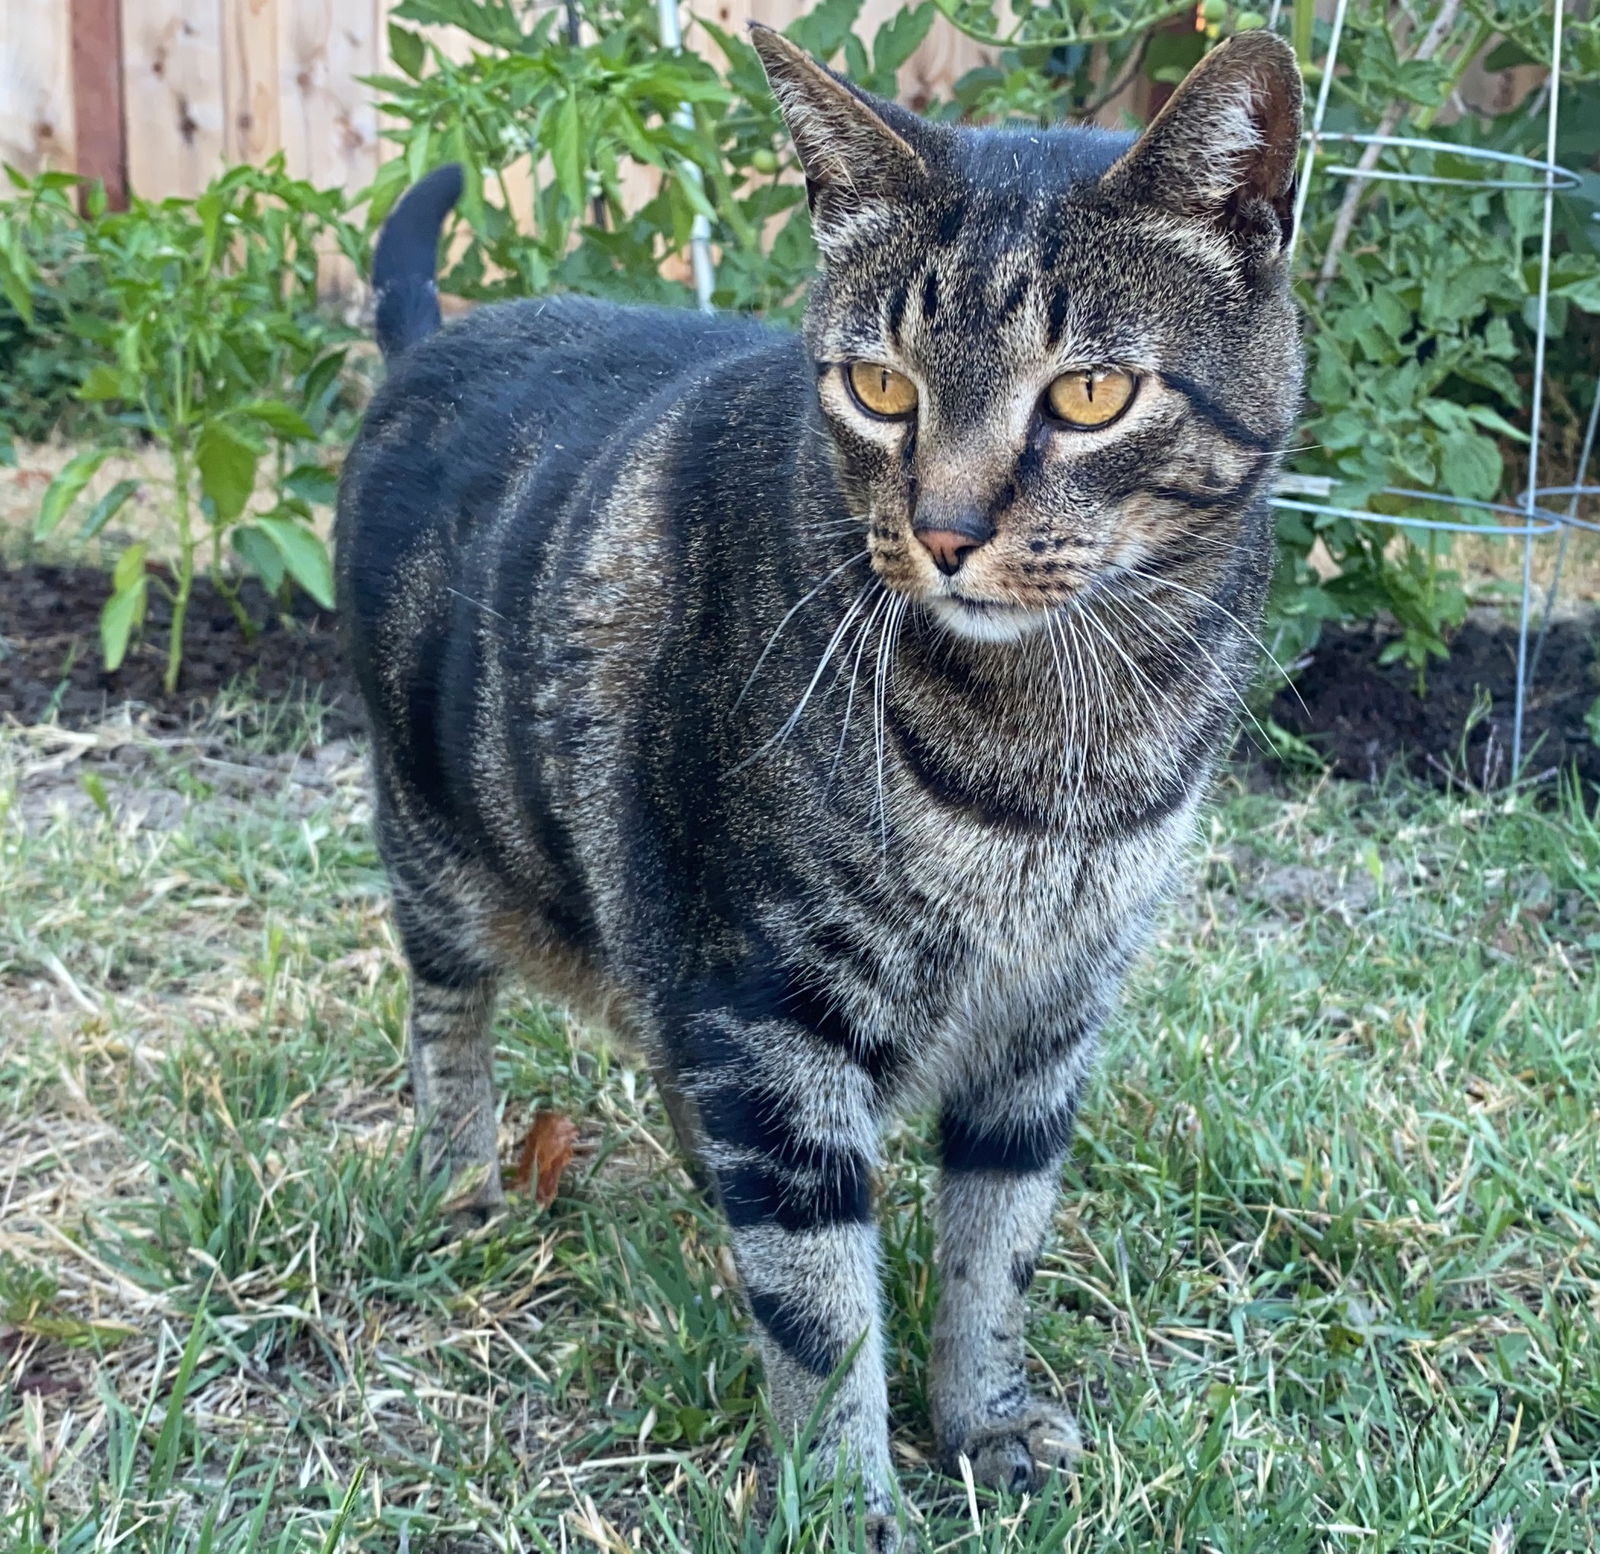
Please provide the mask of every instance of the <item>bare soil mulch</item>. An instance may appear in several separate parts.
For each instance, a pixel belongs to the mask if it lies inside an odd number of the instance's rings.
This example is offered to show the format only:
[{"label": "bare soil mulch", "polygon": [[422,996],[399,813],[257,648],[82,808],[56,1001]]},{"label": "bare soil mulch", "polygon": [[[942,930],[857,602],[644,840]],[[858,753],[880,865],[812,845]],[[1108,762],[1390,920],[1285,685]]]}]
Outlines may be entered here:
[{"label": "bare soil mulch", "polygon": [[301,595],[287,615],[252,581],[241,589],[241,604],[260,629],[247,641],[226,599],[207,578],[196,579],[186,624],[181,680],[175,693],[162,688],[171,605],[153,588],[143,639],[132,645],[124,664],[114,674],[104,671],[99,635],[99,614],[109,589],[107,576],[96,568],[29,564],[0,571],[0,716],[27,725],[50,720],[72,729],[96,727],[120,704],[138,703],[150,727],[171,729],[189,726],[243,679],[263,701],[318,695],[328,709],[324,729],[329,738],[349,736],[364,727],[359,702],[337,641],[334,617]]},{"label": "bare soil mulch", "polygon": [[[153,594],[146,636],[115,675],[101,666],[97,619],[108,588],[105,575],[94,568],[31,564],[0,571],[0,717],[28,725],[51,719],[68,728],[94,727],[116,706],[132,700],[155,727],[185,727],[244,676],[263,700],[318,693],[327,709],[323,730],[330,739],[360,732],[362,713],[337,643],[334,618],[302,598],[286,616],[252,584],[243,591],[244,606],[261,627],[254,640],[245,640],[227,603],[208,581],[198,580],[190,615],[181,684],[173,695],[161,688],[168,605]],[[1397,765],[1428,783],[1491,786],[1504,779],[1511,745],[1516,649],[1516,628],[1481,610],[1455,635],[1450,659],[1430,667],[1420,696],[1411,670],[1377,663],[1383,637],[1365,626],[1327,631],[1294,685],[1278,693],[1270,709],[1274,720],[1317,750],[1334,776],[1372,782]],[[1588,721],[1600,689],[1600,613],[1553,621],[1527,699],[1524,740],[1535,774],[1575,767],[1583,781],[1600,787],[1600,750]]]}]

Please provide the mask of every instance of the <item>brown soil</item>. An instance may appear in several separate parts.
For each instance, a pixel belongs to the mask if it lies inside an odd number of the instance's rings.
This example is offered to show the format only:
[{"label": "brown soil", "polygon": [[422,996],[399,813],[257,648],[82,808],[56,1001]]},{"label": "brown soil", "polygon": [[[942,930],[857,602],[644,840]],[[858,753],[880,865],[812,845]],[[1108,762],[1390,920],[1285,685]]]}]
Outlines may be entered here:
[{"label": "brown soil", "polygon": [[[1475,611],[1452,640],[1450,659],[1428,666],[1424,695],[1418,696],[1415,673],[1402,665],[1379,665],[1384,638],[1368,626],[1327,631],[1291,689],[1280,691],[1271,707],[1273,719],[1318,750],[1335,776],[1375,782],[1396,763],[1426,782],[1487,788],[1505,781],[1512,747],[1517,629],[1489,611]],[[1600,614],[1553,620],[1525,698],[1523,747],[1530,777],[1577,770],[1584,783],[1600,788],[1600,746],[1585,723],[1600,694],[1600,664],[1596,657]]]},{"label": "brown soil", "polygon": [[[327,707],[325,738],[359,732],[363,719],[337,644],[332,617],[304,601],[287,619],[251,584],[243,591],[246,609],[263,626],[254,641],[245,642],[225,601],[208,582],[196,585],[180,687],[172,696],[161,689],[168,607],[154,596],[144,638],[115,675],[101,669],[97,622],[108,580],[96,569],[33,564],[0,573],[0,715],[28,725],[52,719],[69,728],[94,727],[120,702],[141,703],[148,723],[173,727],[190,724],[241,678],[261,698],[279,700],[316,691]],[[1297,678],[1296,692],[1282,691],[1271,706],[1274,720],[1317,750],[1336,776],[1376,782],[1395,763],[1425,781],[1482,787],[1504,780],[1509,759],[1516,642],[1515,629],[1487,611],[1476,612],[1455,638],[1451,659],[1429,668],[1425,696],[1419,697],[1410,670],[1376,663],[1382,640],[1367,628],[1328,631]],[[1600,692],[1599,616],[1553,622],[1528,699],[1524,741],[1533,774],[1575,767],[1586,782],[1600,788],[1600,750],[1585,721]]]},{"label": "brown soil", "polygon": [[362,727],[360,708],[337,645],[333,617],[300,596],[292,615],[284,616],[253,581],[242,588],[241,602],[260,630],[247,642],[227,602],[209,581],[198,579],[190,603],[180,684],[171,695],[162,688],[170,605],[153,588],[144,632],[116,674],[104,672],[98,630],[99,613],[110,589],[107,576],[95,568],[31,564],[0,572],[0,716],[28,725],[52,720],[70,728],[92,727],[104,721],[111,708],[128,701],[141,704],[152,727],[185,727],[209,710],[221,693],[241,682],[262,698],[279,700],[316,693],[328,708],[325,730],[329,738],[350,734]]}]

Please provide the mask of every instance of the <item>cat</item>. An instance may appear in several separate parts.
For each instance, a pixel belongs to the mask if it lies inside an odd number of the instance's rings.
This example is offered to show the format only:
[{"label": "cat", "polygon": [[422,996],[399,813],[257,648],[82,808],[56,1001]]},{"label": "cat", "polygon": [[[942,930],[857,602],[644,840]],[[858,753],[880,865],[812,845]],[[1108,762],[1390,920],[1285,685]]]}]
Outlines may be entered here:
[{"label": "cat", "polygon": [[339,609],[372,729],[377,831],[410,978],[414,1102],[462,1213],[500,1209],[490,1027],[498,980],[512,970],[645,1052],[680,1137],[711,1180],[727,1221],[776,1422],[797,1431],[833,1384],[813,1445],[861,1476],[877,1550],[897,1546],[873,1194],[885,1120],[912,1105],[939,1109],[938,1284],[928,1397],[940,1461],[1013,1491],[1071,1464],[1079,1433],[1061,1401],[1031,1394],[1024,1359],[1024,1309],[1097,1035],[1176,873],[1252,674],[1274,547],[1269,488],[1300,402],[1303,352],[1287,274],[1302,87],[1291,49],[1266,31],[1238,34],[1203,59],[1144,132],[987,130],[932,123],[846,83],[777,34],[751,31],[802,164],[821,263],[799,335],[745,319],[553,297],[485,307],[441,329],[433,276],[441,225],[462,188],[459,168],[435,171],[401,200],[376,251],[377,335],[390,364],[342,474],[337,533]]}]

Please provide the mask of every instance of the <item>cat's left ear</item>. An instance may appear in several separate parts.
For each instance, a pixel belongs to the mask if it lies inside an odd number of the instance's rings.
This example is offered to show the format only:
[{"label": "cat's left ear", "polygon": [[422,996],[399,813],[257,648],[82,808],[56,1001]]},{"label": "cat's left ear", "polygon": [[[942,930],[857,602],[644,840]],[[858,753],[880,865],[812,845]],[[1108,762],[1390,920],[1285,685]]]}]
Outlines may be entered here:
[{"label": "cat's left ear", "polygon": [[864,92],[838,77],[774,29],[751,23],[750,39],[763,65],[804,170],[816,236],[824,248],[830,231],[851,215],[873,204],[900,200],[913,193],[926,171],[922,156],[913,144],[923,127],[912,113]]},{"label": "cat's left ear", "polygon": [[1108,193],[1212,223],[1253,248],[1265,239],[1275,247],[1287,247],[1292,231],[1301,124],[1303,85],[1292,47],[1275,35],[1261,28],[1237,34],[1214,49],[1186,77],[1135,145],[1103,176],[1102,185]]}]

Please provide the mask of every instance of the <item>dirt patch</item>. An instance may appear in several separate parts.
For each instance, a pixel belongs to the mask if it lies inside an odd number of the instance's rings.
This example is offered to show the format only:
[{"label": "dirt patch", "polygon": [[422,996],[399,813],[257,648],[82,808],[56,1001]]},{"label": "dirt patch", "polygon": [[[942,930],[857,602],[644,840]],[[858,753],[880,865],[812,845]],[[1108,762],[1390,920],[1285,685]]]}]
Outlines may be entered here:
[{"label": "dirt patch", "polygon": [[[1280,691],[1271,708],[1278,724],[1313,745],[1336,776],[1375,782],[1394,764],[1431,783],[1491,787],[1504,781],[1509,766],[1514,716],[1517,629],[1491,612],[1476,611],[1452,640],[1450,659],[1429,666],[1424,694],[1419,696],[1414,671],[1377,662],[1387,637],[1368,626],[1328,630],[1296,680],[1295,690]],[[1553,620],[1526,697],[1523,744],[1532,774],[1576,768],[1585,783],[1600,786],[1600,745],[1591,732],[1590,715],[1600,694],[1600,665],[1596,658],[1600,614]]]},{"label": "dirt patch", "polygon": [[[363,727],[360,706],[338,648],[333,618],[302,598],[291,616],[281,615],[253,583],[244,589],[245,606],[263,628],[252,642],[244,641],[227,603],[207,581],[196,584],[180,688],[170,696],[161,687],[168,606],[154,597],[146,636],[115,675],[101,668],[97,621],[108,583],[99,570],[35,564],[0,572],[0,715],[27,725],[52,720],[69,729],[97,729],[126,701],[141,704],[146,728],[184,728],[212,709],[219,695],[242,678],[264,700],[283,700],[315,690],[330,707],[324,737],[347,737]],[[1517,631],[1491,611],[1478,611],[1456,636],[1450,660],[1430,667],[1422,697],[1409,669],[1377,663],[1384,637],[1368,627],[1329,630],[1297,678],[1296,691],[1281,691],[1271,707],[1276,722],[1317,749],[1335,775],[1374,782],[1395,763],[1426,782],[1491,785],[1504,779],[1510,753]],[[1600,749],[1588,725],[1600,687],[1600,614],[1554,621],[1527,699],[1524,742],[1536,772],[1575,767],[1586,782],[1600,786]]]},{"label": "dirt patch", "polygon": [[287,616],[252,581],[242,588],[242,605],[261,629],[247,642],[225,598],[206,580],[196,581],[186,628],[182,676],[177,690],[169,695],[162,686],[170,605],[153,589],[143,639],[132,646],[120,670],[107,674],[102,665],[98,620],[109,586],[106,574],[92,568],[32,564],[0,572],[0,715],[28,725],[50,720],[75,730],[105,724],[114,708],[129,701],[142,705],[148,727],[186,727],[212,708],[220,694],[244,678],[263,700],[281,700],[316,692],[330,708],[324,731],[330,737],[350,735],[363,727],[359,704],[338,647],[333,617],[302,597]]}]

